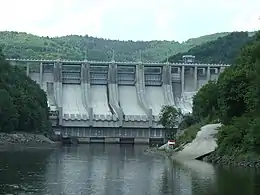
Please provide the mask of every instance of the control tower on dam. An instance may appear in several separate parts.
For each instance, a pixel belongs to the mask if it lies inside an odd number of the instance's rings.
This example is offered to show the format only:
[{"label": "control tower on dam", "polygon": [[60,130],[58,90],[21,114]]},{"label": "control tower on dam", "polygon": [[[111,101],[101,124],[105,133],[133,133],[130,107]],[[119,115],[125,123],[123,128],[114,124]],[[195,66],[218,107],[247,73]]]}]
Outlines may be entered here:
[{"label": "control tower on dam", "polygon": [[64,136],[74,136],[83,141],[89,142],[93,141],[120,142],[120,140],[131,142],[132,138],[136,142],[162,141],[164,137],[163,127],[158,124],[160,110],[163,105],[172,105],[181,109],[184,113],[191,112],[192,97],[198,89],[209,81],[217,79],[220,73],[224,68],[230,66],[224,64],[162,63],[122,62],[77,61],[57,60],[39,60],[17,59],[8,59],[12,64],[21,67],[28,76],[37,82],[46,93],[48,98],[48,104],[50,108],[50,118],[54,128]]}]

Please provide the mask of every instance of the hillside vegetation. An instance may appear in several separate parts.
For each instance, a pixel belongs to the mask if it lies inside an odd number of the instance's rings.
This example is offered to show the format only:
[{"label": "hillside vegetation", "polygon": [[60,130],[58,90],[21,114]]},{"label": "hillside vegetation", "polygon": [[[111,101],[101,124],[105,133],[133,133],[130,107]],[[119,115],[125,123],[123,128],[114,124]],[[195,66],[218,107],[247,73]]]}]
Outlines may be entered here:
[{"label": "hillside vegetation", "polygon": [[258,32],[246,46],[242,47],[240,55],[237,56],[236,63],[225,70],[220,76],[217,82],[211,82],[201,88],[194,98],[193,105],[193,117],[198,121],[206,120],[211,121],[217,119],[223,124],[217,136],[218,147],[215,153],[210,157],[212,161],[229,161],[228,163],[235,161],[240,162],[250,162],[253,166],[257,163],[260,167],[260,86],[260,32]]},{"label": "hillside vegetation", "polygon": [[73,35],[53,38],[36,36],[31,34],[14,32],[9,32],[5,31],[0,33],[0,45],[3,49],[3,51],[7,58],[36,58],[55,59],[60,58],[64,59],[83,60],[86,55],[89,60],[111,60],[112,56],[112,48],[115,52],[115,60],[120,61],[135,61],[140,59],[140,50],[142,53],[142,61],[162,61],[169,55],[173,55],[180,52],[186,52],[191,48],[209,41],[213,41],[220,37],[228,35],[230,33],[218,33],[197,38],[190,39],[185,42],[181,43],[173,41],[125,41],[111,40],[86,36],[81,36]]},{"label": "hillside vegetation", "polygon": [[50,128],[50,123],[48,119],[48,113],[47,98],[45,93],[36,82],[32,80],[28,77],[17,67],[11,67],[5,59],[0,49],[0,133],[9,133],[14,131],[27,132],[32,132],[45,133],[49,132]]},{"label": "hillside vegetation", "polygon": [[[239,54],[242,47],[246,44],[253,40],[252,34],[253,36],[254,34],[253,33],[243,32],[234,32],[227,35],[228,36],[214,37],[217,39],[207,42],[205,42],[194,47],[190,49],[186,52],[181,52],[177,54],[170,57],[169,56],[169,61],[171,62],[175,62],[179,61],[182,57],[184,55],[194,55],[196,58],[196,62],[201,63],[214,63],[231,64],[235,63],[235,59]],[[195,39],[193,42],[196,41]]]}]

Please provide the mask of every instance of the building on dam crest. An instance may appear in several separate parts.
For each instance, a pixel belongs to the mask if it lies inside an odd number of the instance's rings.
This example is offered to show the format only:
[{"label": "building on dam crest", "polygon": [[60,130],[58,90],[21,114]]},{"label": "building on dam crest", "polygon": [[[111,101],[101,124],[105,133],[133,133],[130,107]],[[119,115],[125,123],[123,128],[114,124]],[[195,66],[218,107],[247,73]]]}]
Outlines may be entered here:
[{"label": "building on dam crest", "polygon": [[69,136],[78,137],[80,141],[90,142],[94,141],[107,142],[118,142],[122,141],[140,143],[157,142],[163,142],[164,136],[164,130],[158,123],[160,110],[163,105],[173,105],[181,109],[184,113],[191,112],[192,104],[192,97],[200,87],[204,85],[210,80],[216,80],[223,69],[230,65],[222,64],[198,64],[194,63],[195,56],[183,56],[183,63],[157,63],[127,62],[79,61],[55,60],[7,59],[13,64],[24,68],[26,74],[38,83],[42,89],[46,92],[50,109],[50,119],[55,130],[65,136]]}]

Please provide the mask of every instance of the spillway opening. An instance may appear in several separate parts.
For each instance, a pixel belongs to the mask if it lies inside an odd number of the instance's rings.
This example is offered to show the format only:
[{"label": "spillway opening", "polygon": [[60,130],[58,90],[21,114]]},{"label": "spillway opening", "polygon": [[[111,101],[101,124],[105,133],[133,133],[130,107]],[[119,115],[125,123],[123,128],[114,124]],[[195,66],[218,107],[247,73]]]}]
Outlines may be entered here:
[{"label": "spillway opening", "polygon": [[138,102],[136,88],[135,86],[119,86],[119,102],[122,109],[124,113],[124,115],[135,116],[142,115],[146,115],[145,113],[139,105]]},{"label": "spillway opening", "polygon": [[96,115],[112,115],[108,102],[108,98],[107,87],[106,85],[91,85],[90,89],[91,101],[91,106],[93,109],[93,113]]},{"label": "spillway opening", "polygon": [[184,79],[184,91],[187,92],[191,92],[197,90],[195,89],[194,80],[194,69],[191,67],[187,67],[189,68],[185,68]]},{"label": "spillway opening", "polygon": [[42,79],[42,87],[45,92],[47,96],[48,102],[48,106],[49,106],[51,110],[55,110],[56,108],[56,103],[54,95],[54,87],[53,80],[54,82],[54,77],[52,72],[47,72],[45,73],[44,71]]},{"label": "spillway opening", "polygon": [[40,85],[40,74],[38,73],[29,73],[29,77],[33,80],[38,84]]},{"label": "spillway opening", "polygon": [[198,83],[198,90],[204,85],[208,83],[207,76],[207,72],[206,68],[198,68],[198,77],[197,75]]},{"label": "spillway opening", "polygon": [[213,68],[211,69],[210,70],[210,80],[215,80],[216,81],[218,79],[219,75],[219,70],[217,68]]},{"label": "spillway opening", "polygon": [[56,108],[56,103],[54,95],[54,84],[50,82],[47,82],[46,85],[46,89],[47,87],[46,91],[48,102],[48,106],[52,109],[50,110],[54,109],[55,106]]},{"label": "spillway opening", "polygon": [[146,92],[146,98],[154,116],[158,116],[160,113],[162,106],[164,106],[165,105],[163,89],[161,86],[155,87],[147,86],[145,90]]},{"label": "spillway opening", "polygon": [[177,99],[177,107],[181,109],[182,113],[185,114],[192,113],[192,110],[193,98],[196,93],[197,92],[184,92],[182,96],[178,98]]},{"label": "spillway opening", "polygon": [[81,93],[81,86],[78,84],[63,84],[62,91],[63,113],[66,114],[79,114],[81,115],[88,114],[86,109],[84,106]]},{"label": "spillway opening", "polygon": [[181,91],[181,83],[179,82],[173,82],[172,85],[172,89],[174,97],[180,97],[182,92]]}]

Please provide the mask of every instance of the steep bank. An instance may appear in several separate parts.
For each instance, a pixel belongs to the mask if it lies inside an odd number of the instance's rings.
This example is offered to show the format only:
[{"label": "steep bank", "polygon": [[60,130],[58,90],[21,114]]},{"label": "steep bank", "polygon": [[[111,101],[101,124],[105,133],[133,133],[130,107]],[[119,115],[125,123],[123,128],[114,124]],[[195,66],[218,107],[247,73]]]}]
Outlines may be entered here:
[{"label": "steep bank", "polygon": [[251,152],[243,153],[240,151],[233,151],[233,154],[226,154],[224,155],[219,153],[219,149],[215,138],[218,132],[218,128],[221,127],[221,124],[209,124],[202,127],[200,131],[198,131],[197,135],[193,141],[181,147],[182,148],[180,151],[176,152],[168,150],[167,154],[172,153],[172,159],[176,161],[181,163],[185,163],[192,162],[200,157],[200,160],[213,164],[229,165],[236,166],[253,167],[260,168],[260,156],[255,153]]}]

